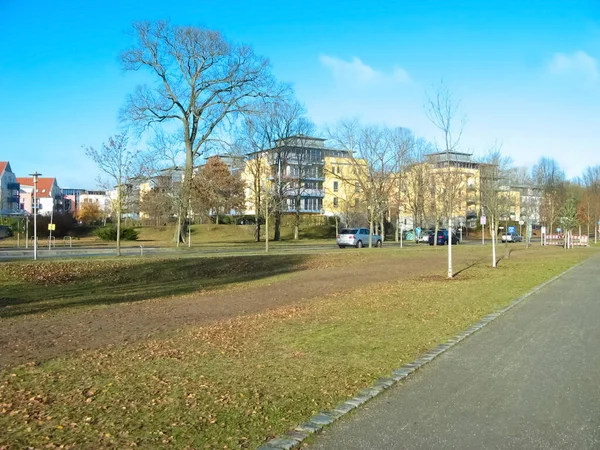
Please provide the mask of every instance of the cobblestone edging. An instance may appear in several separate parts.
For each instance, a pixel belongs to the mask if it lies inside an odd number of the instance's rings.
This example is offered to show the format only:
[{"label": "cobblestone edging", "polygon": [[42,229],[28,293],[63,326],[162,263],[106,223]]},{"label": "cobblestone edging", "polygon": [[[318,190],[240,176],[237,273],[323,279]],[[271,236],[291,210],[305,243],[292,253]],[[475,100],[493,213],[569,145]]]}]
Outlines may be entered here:
[{"label": "cobblestone edging", "polygon": [[361,390],[358,395],[340,404],[330,411],[322,411],[307,421],[281,436],[270,440],[256,450],[289,450],[297,448],[311,434],[320,432],[323,428],[371,399],[408,376],[469,336],[473,334],[504,313],[511,309],[536,292],[585,262],[582,261],[556,276],[537,286],[527,293],[513,301],[507,306],[488,315],[475,324],[444,343],[439,345],[412,362],[404,365],[398,369],[393,371],[390,377],[379,379],[369,387]]}]

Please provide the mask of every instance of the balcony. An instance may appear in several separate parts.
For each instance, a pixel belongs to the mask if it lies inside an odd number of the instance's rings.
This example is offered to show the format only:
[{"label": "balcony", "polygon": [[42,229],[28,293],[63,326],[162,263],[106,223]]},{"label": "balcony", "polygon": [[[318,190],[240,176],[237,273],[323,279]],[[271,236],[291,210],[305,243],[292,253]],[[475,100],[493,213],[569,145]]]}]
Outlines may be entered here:
[{"label": "balcony", "polygon": [[[321,189],[304,188],[300,190],[300,196],[305,197],[324,197],[325,195],[324,190],[322,189]],[[296,192],[295,190],[292,194],[292,195],[296,195],[297,190]]]}]

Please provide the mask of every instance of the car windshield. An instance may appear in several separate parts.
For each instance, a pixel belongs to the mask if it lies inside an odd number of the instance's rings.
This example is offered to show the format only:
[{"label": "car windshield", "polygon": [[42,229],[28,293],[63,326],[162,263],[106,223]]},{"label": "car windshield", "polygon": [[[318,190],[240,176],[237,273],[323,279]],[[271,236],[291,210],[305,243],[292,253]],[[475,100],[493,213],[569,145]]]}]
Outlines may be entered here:
[{"label": "car windshield", "polygon": [[358,229],[342,229],[340,232],[340,234],[356,234],[358,233]]}]

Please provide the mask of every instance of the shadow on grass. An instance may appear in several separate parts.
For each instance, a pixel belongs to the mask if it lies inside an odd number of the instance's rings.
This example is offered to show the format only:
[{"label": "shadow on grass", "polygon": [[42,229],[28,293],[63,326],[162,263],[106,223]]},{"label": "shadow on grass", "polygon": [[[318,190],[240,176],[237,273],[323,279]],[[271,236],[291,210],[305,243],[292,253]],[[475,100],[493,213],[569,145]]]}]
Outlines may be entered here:
[{"label": "shadow on grass", "polygon": [[455,272],[454,271],[453,277],[455,277],[464,272],[478,265],[483,262],[485,258],[481,258],[479,259],[467,264],[466,266],[459,270]]},{"label": "shadow on grass", "polygon": [[[80,307],[105,305],[146,300],[154,298],[183,295],[204,290],[208,290],[303,270],[309,255],[256,255],[208,258],[163,259],[152,261],[141,261],[136,265],[111,267],[108,263],[106,268],[61,284],[47,285],[21,282],[4,285],[0,296],[0,318],[14,317]],[[74,264],[86,264],[78,262]]]}]

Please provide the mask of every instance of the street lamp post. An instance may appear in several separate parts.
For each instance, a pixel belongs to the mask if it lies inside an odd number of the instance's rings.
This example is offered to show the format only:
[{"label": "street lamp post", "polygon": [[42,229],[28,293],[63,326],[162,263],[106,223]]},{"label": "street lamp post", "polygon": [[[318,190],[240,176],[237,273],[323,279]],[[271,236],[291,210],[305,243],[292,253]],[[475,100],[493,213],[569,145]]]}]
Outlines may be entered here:
[{"label": "street lamp post", "polygon": [[33,227],[34,237],[34,247],[33,252],[34,256],[34,260],[37,260],[37,214],[38,210],[37,203],[37,187],[38,177],[43,174],[36,172],[30,174],[33,178],[34,185],[33,190],[33,205],[32,210],[34,214],[34,223]]}]

